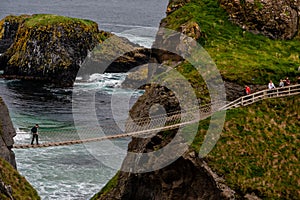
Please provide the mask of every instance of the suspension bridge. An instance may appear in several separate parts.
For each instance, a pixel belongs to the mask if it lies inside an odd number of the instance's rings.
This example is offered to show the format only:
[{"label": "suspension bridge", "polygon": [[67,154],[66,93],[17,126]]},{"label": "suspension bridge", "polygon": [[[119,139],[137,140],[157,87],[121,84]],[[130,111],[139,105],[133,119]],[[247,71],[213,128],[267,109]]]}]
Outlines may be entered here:
[{"label": "suspension bridge", "polygon": [[[211,116],[214,112],[236,108],[242,106],[246,106],[265,99],[285,97],[300,94],[300,84],[298,84],[277,88],[270,90],[264,90],[250,94],[250,95],[243,96],[231,102],[217,102],[184,111],[181,111],[159,115],[149,117],[123,121],[119,121],[118,123],[124,124],[126,132],[118,128],[116,123],[107,123],[94,127],[76,127],[76,129],[61,129],[56,132],[41,132],[43,138],[45,141],[37,145],[25,144],[16,144],[12,147],[18,149],[48,147],[68,145],[79,144],[90,142],[94,142],[111,139],[123,138],[135,136],[145,136],[162,131],[171,130],[191,124],[196,123]],[[105,134],[98,135],[100,132]]]}]

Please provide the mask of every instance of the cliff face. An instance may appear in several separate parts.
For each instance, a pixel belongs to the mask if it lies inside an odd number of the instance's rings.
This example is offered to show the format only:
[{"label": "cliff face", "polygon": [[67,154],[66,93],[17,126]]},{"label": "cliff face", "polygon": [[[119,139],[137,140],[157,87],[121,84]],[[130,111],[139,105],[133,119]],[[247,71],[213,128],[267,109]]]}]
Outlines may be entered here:
[{"label": "cliff face", "polygon": [[143,174],[135,174],[124,172],[119,172],[116,177],[117,181],[109,191],[103,191],[93,197],[92,199],[133,199],[137,200],[154,199],[161,200],[178,199],[214,199],[218,200],[223,199],[229,199],[234,196],[234,192],[220,182],[217,182],[214,178],[214,174],[208,169],[206,164],[192,153],[190,154],[185,154],[173,163],[163,169]]},{"label": "cliff face", "polygon": [[57,85],[68,86],[72,85],[77,73],[78,69],[90,50],[92,50],[99,41],[104,38],[106,33],[100,33],[96,23],[88,20],[75,19],[53,15],[34,15],[30,16],[21,16],[17,17],[9,16],[0,21],[0,50],[4,50],[4,54],[0,60],[0,64],[4,71],[5,78],[16,78],[38,80],[46,81]]},{"label": "cliff face", "polygon": [[[92,198],[95,199],[133,199],[137,200],[152,199],[163,200],[174,199],[229,199],[234,197],[234,191],[227,187],[217,175],[212,172],[205,162],[198,157],[192,150],[186,152],[171,164],[161,169],[144,173],[129,173],[132,165],[134,163],[143,169],[149,167],[151,168],[159,165],[160,159],[155,156],[149,154],[145,157],[136,159],[129,155],[124,159],[122,169],[103,190]],[[151,116],[150,111],[152,106],[159,104],[164,107],[167,113],[180,110],[179,103],[174,94],[166,88],[157,85],[150,87],[146,86],[146,92],[133,107],[130,114],[133,119]],[[144,138],[133,138],[128,148],[128,152],[143,153],[153,152],[169,144],[176,134],[177,130],[161,132],[152,137]],[[177,152],[177,148],[181,146],[184,139],[179,137],[171,152],[175,154]],[[164,159],[168,160],[169,154],[165,152]]]},{"label": "cliff face", "polygon": [[15,130],[10,119],[8,110],[5,104],[1,98],[0,96],[0,136],[1,134],[0,143],[0,157],[7,161],[8,162],[15,168],[16,168],[16,164],[14,152],[10,149],[13,147],[14,142],[13,138],[16,134]]},{"label": "cliff face", "polygon": [[268,37],[275,39],[291,39],[297,35],[299,28],[300,4],[300,0],[276,0],[278,1],[270,0],[218,0],[223,7],[229,14],[232,21],[240,26],[244,29],[256,33],[260,33]]},{"label": "cliff face", "polygon": [[0,159],[0,199],[7,200],[32,199],[30,200],[40,200],[40,198],[36,190],[28,183],[26,179],[19,174],[17,170],[13,168],[10,164],[1,158]]},{"label": "cliff face", "polygon": [[[159,165],[158,159],[154,157],[141,157],[134,159],[128,154],[123,163],[122,169],[116,175],[93,199],[260,199],[254,194],[264,197],[288,197],[289,195],[283,194],[281,187],[285,187],[285,192],[294,194],[297,176],[294,176],[292,185],[286,185],[288,174],[297,174],[298,169],[294,168],[294,161],[290,160],[286,162],[286,158],[281,158],[282,162],[278,165],[267,164],[272,158],[273,153],[267,155],[273,144],[290,144],[281,139],[287,136],[276,129],[282,125],[275,125],[273,120],[281,122],[283,115],[273,116],[274,111],[284,112],[284,106],[279,103],[271,104],[272,101],[262,103],[270,106],[253,105],[251,109],[243,108],[230,112],[223,131],[226,135],[219,140],[215,148],[217,153],[211,154],[205,159],[209,166],[213,166],[216,171],[226,177],[226,181],[235,191],[223,184],[221,179],[210,170],[194,151],[198,152],[210,120],[204,120],[199,123],[197,136],[189,149],[173,163],[162,169],[145,173],[129,173],[127,166],[135,164],[142,167]],[[247,65],[252,59],[260,57],[266,53],[270,55],[270,51],[256,53],[266,44],[277,46],[285,43],[273,43],[267,38],[246,32],[225,20],[229,16],[218,6],[217,1],[205,0],[190,1],[186,0],[176,0],[170,1],[167,12],[168,16],[162,20],[161,26],[183,32],[199,42],[203,42],[220,65],[225,65],[222,72],[223,78],[227,80],[225,85],[231,100],[241,96],[243,85],[238,81],[242,76],[249,77],[250,72],[243,69],[243,65]],[[259,31],[272,38],[293,38],[297,32],[295,27],[296,19],[293,9],[298,10],[286,1],[279,1],[280,6],[273,1],[272,8],[270,1],[263,1],[268,4],[264,9],[265,14],[272,13],[269,17],[260,22],[253,18],[251,24],[267,24],[269,20],[273,23],[268,29],[269,24]],[[169,112],[179,109],[176,98],[171,96],[172,92],[161,87],[153,86],[146,86],[146,92],[137,102],[130,112],[131,118],[148,117],[152,105],[160,104]],[[129,152],[147,153],[155,151],[169,144],[176,134],[177,129],[158,133],[154,136],[146,138],[133,138],[128,148]],[[173,61],[178,62],[177,71],[187,76],[194,83],[196,78],[185,72],[190,70],[187,65],[180,65],[181,59],[178,55],[162,52],[154,52],[156,60],[160,63]],[[284,18],[276,8],[280,10],[282,5],[291,5],[290,18]],[[242,66],[226,62],[232,59],[240,60],[245,58],[238,53],[251,53],[251,57],[247,57]],[[254,140],[269,131],[281,138],[265,144],[266,140],[270,141],[272,137]],[[165,39],[158,34],[155,42],[180,48],[179,46]],[[222,144],[231,145],[231,147],[238,146],[234,151],[227,153],[227,148],[223,148]],[[299,132],[296,124],[287,131],[293,135]],[[278,156],[285,151],[277,147],[271,150]],[[284,172],[280,170],[286,163],[293,171]],[[250,10],[256,18],[263,14],[261,10],[255,11]],[[270,177],[277,175],[284,181],[279,183]],[[276,22],[279,15],[287,21],[282,24]],[[292,112],[293,118],[287,117],[289,123],[294,123],[296,113]],[[293,144],[290,148],[292,153],[298,140],[294,140]],[[269,70],[268,65],[264,65],[258,70]],[[233,69],[236,76],[232,77],[228,69]],[[256,107],[260,107],[263,111],[258,116]],[[251,88],[260,90],[263,86],[256,86]],[[258,33],[258,29],[252,29],[247,30]],[[250,51],[244,51],[241,47],[247,49],[249,44]],[[260,149],[260,146],[269,146],[264,150]],[[277,193],[266,192],[267,188]],[[198,91],[203,89],[202,94],[206,94],[203,86]],[[225,6],[225,1],[220,1],[221,5]],[[183,143],[177,141],[178,148]],[[254,149],[252,144],[259,143]],[[260,1],[251,1],[254,5]],[[298,41],[294,45],[299,48]],[[276,189],[271,186],[280,185]],[[237,35],[232,35],[232,29]],[[257,38],[262,42],[257,44]],[[275,162],[279,163],[276,155]],[[268,124],[270,128],[263,128]],[[241,140],[246,143],[240,145]],[[200,11],[206,14],[199,15]],[[172,152],[177,152],[175,147]],[[273,172],[273,167],[278,168]],[[272,66],[276,64],[268,62]],[[248,82],[254,82],[254,78]],[[249,162],[245,166],[243,162]],[[202,17],[208,14],[207,18]],[[252,43],[247,43],[248,39]]]}]

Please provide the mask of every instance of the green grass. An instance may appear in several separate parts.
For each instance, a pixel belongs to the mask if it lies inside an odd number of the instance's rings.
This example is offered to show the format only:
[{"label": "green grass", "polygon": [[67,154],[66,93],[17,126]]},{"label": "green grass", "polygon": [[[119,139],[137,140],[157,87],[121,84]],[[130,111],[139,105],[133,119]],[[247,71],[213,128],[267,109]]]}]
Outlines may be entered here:
[{"label": "green grass", "polygon": [[101,191],[92,197],[91,200],[95,200],[102,196],[104,196],[113,188],[115,188],[118,182],[119,174],[119,172],[117,172],[115,176],[101,189]]},{"label": "green grass", "polygon": [[193,0],[168,16],[163,20],[167,25],[166,27],[177,31],[180,26],[188,21],[193,21],[199,24],[201,30],[205,37],[201,37],[198,41],[205,49],[215,62],[222,75],[225,80],[236,82],[240,84],[266,84],[271,79],[277,84],[282,77],[289,76],[294,80],[298,74],[297,69],[300,64],[300,41],[297,39],[287,41],[279,40],[273,40],[261,35],[256,35],[245,31],[228,21],[228,14],[218,5],[217,0]]},{"label": "green grass", "polygon": [[[300,147],[300,124],[299,119],[300,101],[298,96],[279,99],[272,99],[259,102],[247,107],[234,109],[227,111],[226,121],[220,138],[212,152],[206,158],[209,164],[217,173],[225,178],[227,184],[233,189],[242,194],[254,192],[263,199],[300,199],[299,189],[300,171],[299,165],[300,153],[299,149]],[[191,147],[198,152],[209,124],[209,119],[200,122],[199,127],[200,129]]]},{"label": "green grass", "polygon": [[[24,199],[39,200],[40,198],[37,193],[35,189],[27,182],[25,178],[20,175],[17,170],[16,170],[7,162],[0,158],[0,178],[6,185],[10,185],[12,188],[12,195],[14,199]],[[8,199],[4,194],[0,195],[3,199]]]},{"label": "green grass", "polygon": [[86,25],[87,26],[91,26],[96,24],[96,23],[90,20],[84,19],[72,18],[64,16],[60,16],[51,14],[35,14],[30,17],[25,19],[25,25],[29,27],[39,26],[43,26],[57,24],[77,23],[81,23]]}]

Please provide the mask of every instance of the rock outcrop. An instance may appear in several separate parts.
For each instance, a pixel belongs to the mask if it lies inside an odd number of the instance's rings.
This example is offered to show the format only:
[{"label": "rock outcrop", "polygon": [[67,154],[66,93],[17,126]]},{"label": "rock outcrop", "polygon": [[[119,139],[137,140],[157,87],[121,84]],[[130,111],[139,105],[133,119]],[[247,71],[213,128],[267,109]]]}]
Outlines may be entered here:
[{"label": "rock outcrop", "polygon": [[138,66],[149,62],[150,56],[150,50],[142,47],[129,41],[128,39],[112,35],[100,44],[95,47],[92,52],[89,53],[81,67],[78,73],[79,76],[89,75],[95,73],[105,73],[103,72],[112,73],[120,73],[127,72],[134,68]]},{"label": "rock outcrop", "polygon": [[30,185],[26,179],[19,174],[17,170],[13,168],[10,164],[1,158],[0,159],[0,199],[11,200],[27,199],[36,200],[40,200],[40,198],[36,190]]},{"label": "rock outcrop", "polygon": [[218,0],[222,6],[229,14],[232,21],[240,26],[244,29],[252,32],[258,34],[262,34],[273,39],[291,39],[297,35],[299,28],[300,4],[300,0],[276,0],[278,1],[270,0]]},{"label": "rock outcrop", "polygon": [[0,143],[0,157],[2,158],[8,162],[15,168],[17,167],[16,164],[14,152],[11,150],[13,146],[14,142],[13,138],[16,134],[16,133],[11,121],[8,110],[5,104],[1,98],[0,96],[0,136],[1,134]]},{"label": "rock outcrop", "polygon": [[185,154],[173,163],[163,169],[152,172],[141,174],[134,174],[126,172],[119,172],[117,176],[117,182],[112,189],[105,193],[100,193],[94,196],[93,199],[105,200],[118,199],[133,199],[137,200],[152,199],[162,200],[173,199],[214,199],[218,200],[223,199],[234,199],[234,191],[224,185],[220,178],[219,180],[215,179],[214,175],[204,162],[198,158],[192,153],[189,154]]},{"label": "rock outcrop", "polygon": [[[0,69],[5,70],[2,76],[8,79],[19,79],[39,81],[47,83],[51,83],[55,86],[72,86],[80,68],[80,75],[88,75],[94,73],[98,73],[109,72],[113,73],[120,72],[126,72],[135,67],[141,64],[147,63],[149,59],[149,51],[138,46],[126,39],[118,37],[110,33],[98,30],[98,25],[92,21],[53,15],[38,14],[34,15],[9,16],[0,21],[0,54],[3,53],[0,57]],[[109,38],[106,42],[102,42]]]},{"label": "rock outcrop", "polygon": [[[213,173],[203,160],[199,158],[193,150],[186,152],[175,161],[169,165],[161,169],[144,173],[132,173],[128,172],[131,168],[133,162],[143,168],[149,166],[151,167],[159,164],[157,157],[149,155],[136,160],[128,154],[123,163],[122,168],[114,179],[113,187],[96,194],[93,199],[133,199],[137,200],[150,199],[230,199],[234,197],[234,191],[227,187],[217,175]],[[130,114],[133,120],[137,118],[146,117],[150,117],[152,112],[155,116],[155,109],[150,112],[154,105],[160,104],[165,109],[166,113],[171,113],[180,110],[179,102],[171,91],[164,87],[155,85],[150,87],[146,87],[146,92],[138,101],[131,110]],[[176,134],[178,130],[173,130],[166,132],[160,132],[153,137],[143,138],[133,138],[128,148],[128,152],[143,153],[148,153],[160,149],[169,144]],[[176,144],[171,152],[176,154],[177,148],[181,146],[184,138],[176,139]],[[168,159],[169,154],[161,155]]]},{"label": "rock outcrop", "polygon": [[0,50],[5,52],[2,56],[0,65],[4,72],[4,77],[9,78],[15,78],[33,80],[39,80],[53,83],[58,86],[71,86],[75,79],[78,69],[89,52],[101,41],[109,34],[98,31],[98,25],[94,22],[87,20],[76,19],[53,15],[40,15],[24,16],[15,17],[9,16],[0,21]]}]

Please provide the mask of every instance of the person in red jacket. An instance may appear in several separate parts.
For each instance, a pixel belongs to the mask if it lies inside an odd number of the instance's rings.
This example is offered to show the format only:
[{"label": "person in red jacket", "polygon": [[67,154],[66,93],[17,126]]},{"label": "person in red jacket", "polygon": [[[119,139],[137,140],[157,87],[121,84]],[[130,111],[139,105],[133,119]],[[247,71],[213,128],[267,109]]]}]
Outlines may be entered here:
[{"label": "person in red jacket", "polygon": [[245,85],[245,90],[244,88],[245,93],[244,91],[245,95],[249,95],[251,91],[249,86]]}]

